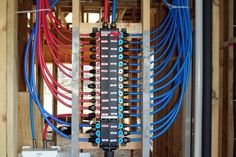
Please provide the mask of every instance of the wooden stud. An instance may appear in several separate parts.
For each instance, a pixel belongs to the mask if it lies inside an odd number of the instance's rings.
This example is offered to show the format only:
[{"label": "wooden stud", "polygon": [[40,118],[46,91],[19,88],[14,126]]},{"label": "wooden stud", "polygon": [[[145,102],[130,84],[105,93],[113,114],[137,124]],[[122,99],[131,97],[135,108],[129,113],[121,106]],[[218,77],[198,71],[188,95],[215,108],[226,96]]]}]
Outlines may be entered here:
[{"label": "wooden stud", "polygon": [[[228,151],[228,157],[232,157],[233,156],[234,144],[234,122],[233,103],[233,62],[234,60],[233,47],[229,47],[229,49],[228,54],[229,52],[228,59],[228,112],[227,116],[228,114],[227,120],[228,118],[228,125],[227,135],[228,145],[227,143],[228,148],[227,153]],[[233,24],[234,18],[233,19],[234,7],[234,0],[229,0],[228,9],[228,23],[229,21],[228,30],[228,39],[234,38],[233,37],[233,28],[234,22]]]},{"label": "wooden stud", "polygon": [[18,88],[17,81],[17,72],[18,68],[17,63],[17,56],[18,58],[17,51],[17,17],[15,13],[17,6],[17,1],[15,0],[8,0],[7,2],[6,0],[7,6],[5,6],[7,9],[7,35],[5,40],[7,41],[7,55],[6,53],[7,73],[6,78],[7,82],[7,86],[6,90],[7,96],[7,144],[6,142],[7,150],[7,157],[13,157],[17,156],[17,112],[17,90],[18,92],[17,86]]},{"label": "wooden stud", "polygon": [[17,121],[18,125],[18,131],[19,129],[17,136],[18,134],[18,151],[20,151],[21,150],[23,146],[31,146],[32,144],[31,129],[30,125],[30,121],[29,116],[30,118],[29,107],[29,93],[27,92],[19,92],[18,95],[18,117]]},{"label": "wooden stud", "polygon": [[220,9],[218,4],[217,6],[214,2],[213,4],[213,38],[212,36],[213,42],[213,51],[214,53],[212,54],[213,62],[212,64],[213,70],[212,74],[214,79],[212,81],[212,128],[212,152],[211,156],[213,157],[217,157],[221,156],[219,152],[221,148],[220,145],[220,140],[221,142],[220,135],[220,121],[221,115],[220,117],[221,112],[220,93],[220,81],[221,77],[220,72],[220,27]]},{"label": "wooden stud", "polygon": [[7,2],[5,1],[0,1],[0,15],[1,13],[0,22],[0,39],[1,43],[0,50],[1,57],[0,58],[0,97],[1,104],[0,113],[0,129],[1,127],[0,136],[1,140],[0,141],[0,156],[4,157],[7,156],[7,144],[6,146],[7,141],[6,136],[7,138],[7,128],[6,130],[7,124],[7,98],[7,92],[6,94],[7,86],[7,81],[6,77],[7,71],[7,66],[6,62],[7,56],[7,44],[6,40],[7,34]]},{"label": "wooden stud", "polygon": [[[28,30],[27,25],[28,23],[27,14],[19,14],[18,17],[18,51],[18,65],[23,65],[24,57],[25,43],[27,42],[28,36]],[[26,86],[24,80],[23,70],[23,66],[18,66],[18,91],[22,92],[26,91]],[[31,7],[27,4],[25,3],[19,2],[18,10],[30,10]],[[17,0],[19,1],[21,0]]]}]

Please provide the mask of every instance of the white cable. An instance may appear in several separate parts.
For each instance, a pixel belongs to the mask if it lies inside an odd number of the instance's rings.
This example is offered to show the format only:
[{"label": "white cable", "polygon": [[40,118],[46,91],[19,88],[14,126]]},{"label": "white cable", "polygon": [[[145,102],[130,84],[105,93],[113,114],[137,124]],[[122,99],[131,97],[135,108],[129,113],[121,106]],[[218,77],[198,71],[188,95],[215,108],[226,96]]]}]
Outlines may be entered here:
[{"label": "white cable", "polygon": [[50,11],[52,9],[40,9],[38,10],[28,10],[20,11],[16,11],[15,14],[19,14],[28,13],[34,13],[46,11]]}]

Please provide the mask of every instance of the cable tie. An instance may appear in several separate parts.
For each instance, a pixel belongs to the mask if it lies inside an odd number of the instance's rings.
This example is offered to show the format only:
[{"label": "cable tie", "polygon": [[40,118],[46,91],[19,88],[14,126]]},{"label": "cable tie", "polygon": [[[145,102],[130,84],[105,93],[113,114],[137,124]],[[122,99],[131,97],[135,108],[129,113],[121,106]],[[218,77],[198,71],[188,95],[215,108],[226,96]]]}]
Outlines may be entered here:
[{"label": "cable tie", "polygon": [[38,10],[28,10],[20,11],[16,11],[15,14],[19,14],[28,13],[35,13],[40,12],[49,11],[52,9],[40,9]]},{"label": "cable tie", "polygon": [[189,6],[176,6],[169,3],[166,3],[167,6],[171,9],[189,9]]}]

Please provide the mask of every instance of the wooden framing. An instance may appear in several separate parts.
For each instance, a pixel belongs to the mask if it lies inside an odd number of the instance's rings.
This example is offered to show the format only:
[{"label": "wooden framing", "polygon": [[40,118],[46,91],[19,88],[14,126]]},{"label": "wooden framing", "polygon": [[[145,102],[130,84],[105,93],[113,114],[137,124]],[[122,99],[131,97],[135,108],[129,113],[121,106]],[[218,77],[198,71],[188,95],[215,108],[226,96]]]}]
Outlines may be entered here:
[{"label": "wooden framing", "polygon": [[14,0],[8,0],[7,2],[6,0],[7,6],[7,39],[6,37],[7,45],[7,61],[7,79],[7,90],[6,88],[7,96],[7,156],[9,157],[13,157],[17,156],[17,126],[17,74],[17,58],[18,56],[16,52],[17,52],[17,28],[17,18],[15,13],[17,6],[17,2]]},{"label": "wooden framing", "polygon": [[17,134],[18,140],[18,151],[20,151],[22,147],[23,146],[27,146],[32,144],[31,133],[30,123],[29,121],[30,113],[25,111],[29,111],[29,105],[25,105],[28,104],[29,104],[29,93],[27,92],[19,92],[18,95],[18,112],[19,112],[17,121],[18,125],[18,136]]},{"label": "wooden framing", "polygon": [[[228,112],[227,116],[228,124],[227,129],[228,127],[227,134],[227,138],[228,144],[227,142],[228,150],[227,148],[228,156],[226,157],[232,157],[234,152],[234,122],[233,103],[233,79],[234,71],[233,67],[234,59],[234,53],[233,55],[234,50],[233,47],[228,47],[228,87]],[[235,0],[229,0],[228,7],[228,40],[232,39],[234,35],[234,16],[233,18],[234,12],[234,6]]]},{"label": "wooden framing", "polygon": [[16,45],[17,47],[16,32],[16,26],[17,28],[15,12],[17,3],[13,0],[6,1],[0,1],[0,11],[1,15],[0,22],[0,35],[1,45],[0,51],[1,55],[0,64],[0,86],[1,90],[0,95],[1,106],[0,113],[0,125],[1,129],[0,136],[1,139],[0,144],[0,156],[14,157],[17,156],[17,137],[16,139],[17,127],[17,96],[16,94],[17,90],[17,65],[16,67],[17,62]]},{"label": "wooden framing", "polygon": [[[18,117],[17,112],[26,112],[27,108],[23,108],[20,103],[27,104],[28,102],[28,93],[26,92],[17,93],[17,65],[17,51],[16,49],[17,45],[16,28],[17,28],[15,11],[17,2],[14,0],[10,0],[6,1],[0,1],[0,12],[1,16],[0,21],[0,39],[1,43],[0,52],[1,55],[0,60],[0,99],[1,103],[0,116],[0,125],[1,129],[0,136],[1,139],[0,144],[0,156],[15,157],[19,149],[18,145],[25,142],[30,144],[29,133],[25,133],[25,131],[20,129],[24,125],[21,120],[18,124],[16,120],[20,120],[22,115]],[[221,16],[224,15],[221,11],[218,1],[214,1],[213,6],[213,76],[212,111],[212,157],[222,157],[226,150],[227,152],[227,157],[232,157],[233,123],[233,117],[232,109],[233,105],[232,100],[232,81],[233,69],[232,65],[233,61],[233,56],[232,48],[229,48],[229,52],[220,50],[221,44],[225,40],[222,34],[223,30],[219,30],[225,25],[221,24],[222,20]],[[172,128],[162,137],[158,141],[154,143],[155,149],[153,155],[154,157],[158,154],[160,157],[174,155],[179,156],[182,150],[179,150],[178,144],[182,143],[178,141],[175,137],[181,138],[179,134],[179,128],[178,124],[182,125],[178,119],[178,123],[175,123],[173,128]],[[227,31],[228,40],[233,39],[232,18],[232,8],[234,0],[227,0],[228,10],[223,11],[227,13],[228,17],[224,17],[227,24],[227,28],[223,28]],[[142,33],[142,27],[141,23],[127,23],[125,24],[118,24],[118,27],[123,28],[127,28],[128,32],[133,33]],[[228,60],[227,83],[227,87],[223,87],[223,69],[221,61],[224,56],[220,53],[228,53],[227,62]],[[101,27],[101,24],[89,24],[81,23],[81,32],[86,33],[90,33],[93,27]],[[121,149],[141,149],[141,143],[136,143],[134,144],[128,144],[127,147],[121,147]],[[227,98],[227,103],[223,103],[223,92],[222,88],[227,88],[228,97]],[[227,126],[226,133],[223,133],[222,128],[223,118],[227,118]],[[88,149],[89,145],[82,143],[79,144],[80,149]],[[224,117],[222,111],[224,106],[227,106],[227,117]],[[221,139],[225,136],[227,150],[222,149],[225,142]],[[159,12],[162,17],[164,15],[164,11],[158,5]],[[15,137],[26,134],[23,141]],[[63,22],[63,12],[59,11]],[[222,46],[227,48],[228,43],[226,43]],[[17,98],[19,98],[19,104],[17,106]],[[97,147],[91,147],[91,149],[97,149]],[[28,113],[24,115],[26,119]],[[173,146],[168,147],[171,143]],[[29,127],[28,123],[25,127]],[[51,62],[51,59],[46,61]],[[19,133],[16,129],[19,128]],[[17,109],[18,108],[20,104],[21,107]],[[39,142],[42,142],[40,138]]]},{"label": "wooden framing", "polygon": [[0,58],[0,90],[0,99],[1,103],[0,116],[0,126],[2,130],[1,129],[0,136],[1,139],[0,144],[0,156],[6,156],[7,152],[7,145],[6,147],[7,139],[7,95],[6,91],[7,87],[7,82],[6,78],[7,70],[7,66],[6,62],[7,56],[7,43],[6,39],[7,35],[7,5],[6,1],[1,1],[0,4],[0,12],[1,16],[0,21],[0,40],[2,45],[0,48],[1,57]]},{"label": "wooden framing", "polygon": [[212,157],[233,157],[233,152],[234,134],[233,127],[233,64],[234,60],[233,55],[233,48],[229,45],[234,42],[233,33],[233,12],[234,0],[220,0],[218,1],[214,1],[213,6],[213,75],[212,106]]},{"label": "wooden framing", "polygon": [[212,157],[219,157],[220,155],[221,149],[220,136],[221,132],[220,127],[221,111],[221,107],[222,103],[219,101],[221,101],[220,92],[221,82],[220,63],[220,22],[219,24],[220,16],[220,7],[214,3],[213,4],[213,32],[215,32],[211,35],[213,35],[212,40],[213,38],[213,49],[212,58],[213,58],[212,62],[213,66],[213,70],[212,74],[214,79],[212,81],[212,129]]}]

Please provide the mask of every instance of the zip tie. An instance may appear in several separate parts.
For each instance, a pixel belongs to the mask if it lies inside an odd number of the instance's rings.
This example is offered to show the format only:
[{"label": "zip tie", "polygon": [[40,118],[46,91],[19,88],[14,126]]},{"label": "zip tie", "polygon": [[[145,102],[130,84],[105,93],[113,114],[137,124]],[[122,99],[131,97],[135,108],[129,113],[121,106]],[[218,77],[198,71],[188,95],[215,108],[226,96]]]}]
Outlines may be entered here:
[{"label": "zip tie", "polygon": [[15,12],[15,14],[19,14],[30,13],[34,13],[46,11],[50,11],[52,9],[40,9],[38,10],[31,10],[19,11]]},{"label": "zip tie", "polygon": [[189,6],[176,6],[169,3],[166,3],[167,6],[171,9],[189,9]]}]

